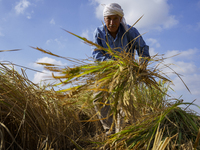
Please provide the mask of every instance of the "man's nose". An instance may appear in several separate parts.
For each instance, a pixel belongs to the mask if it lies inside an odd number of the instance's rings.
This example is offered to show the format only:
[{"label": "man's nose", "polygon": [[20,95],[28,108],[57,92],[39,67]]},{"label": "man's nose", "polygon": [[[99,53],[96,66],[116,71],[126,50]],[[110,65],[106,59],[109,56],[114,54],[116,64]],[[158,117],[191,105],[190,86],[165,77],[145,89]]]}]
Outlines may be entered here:
[{"label": "man's nose", "polygon": [[113,24],[114,22],[115,21],[111,19],[110,22],[110,24]]}]

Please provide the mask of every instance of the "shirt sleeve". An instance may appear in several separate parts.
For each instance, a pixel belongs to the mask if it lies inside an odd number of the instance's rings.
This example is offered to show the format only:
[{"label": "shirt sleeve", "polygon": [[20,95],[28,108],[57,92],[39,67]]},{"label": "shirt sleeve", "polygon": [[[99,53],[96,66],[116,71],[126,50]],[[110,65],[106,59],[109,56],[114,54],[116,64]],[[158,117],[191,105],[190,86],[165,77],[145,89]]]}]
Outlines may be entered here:
[{"label": "shirt sleeve", "polygon": [[145,41],[144,41],[142,36],[140,34],[136,28],[132,27],[129,31],[129,36],[130,40],[129,38],[130,41],[137,37],[138,38],[134,41],[133,42],[133,49],[136,49],[139,56],[144,57],[150,57],[149,51],[149,47],[150,46],[146,45]]},{"label": "shirt sleeve", "polygon": [[[95,60],[99,61],[103,61],[107,60],[107,58],[105,52],[106,51],[100,50],[94,50],[97,48],[94,46],[92,46],[92,55]],[[100,37],[100,34],[97,28],[94,32],[93,37],[93,43],[95,43],[103,47]]]}]

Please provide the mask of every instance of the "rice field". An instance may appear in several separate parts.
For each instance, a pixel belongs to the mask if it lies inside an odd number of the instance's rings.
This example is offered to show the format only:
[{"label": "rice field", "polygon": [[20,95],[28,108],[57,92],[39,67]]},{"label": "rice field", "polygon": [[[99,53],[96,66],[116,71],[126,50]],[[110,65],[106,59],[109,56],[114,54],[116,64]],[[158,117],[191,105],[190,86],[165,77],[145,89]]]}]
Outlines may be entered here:
[{"label": "rice field", "polygon": [[[69,33],[81,39],[87,44],[95,46],[99,49],[103,49],[115,57],[115,61],[113,60],[102,62],[91,63],[92,59],[80,60],[59,56],[41,48],[33,47],[33,48],[49,55],[65,59],[65,60],[76,63],[77,65],[61,67],[54,64],[38,63],[54,73],[52,77],[57,83],[53,85],[49,84],[36,85],[29,80],[24,70],[16,71],[12,65],[0,63],[0,145],[0,149],[27,150],[67,150],[93,150],[113,149],[122,150],[128,149],[133,150],[187,150],[200,149],[199,143],[200,133],[200,120],[199,116],[188,108],[184,109],[179,105],[189,106],[194,104],[174,98],[169,97],[168,92],[172,81],[168,77],[162,70],[163,58],[159,58],[157,55],[150,58],[144,58],[144,60],[132,58],[129,53],[113,53],[109,45],[107,49],[101,47],[84,38],[67,31]],[[117,132],[109,136],[106,136],[93,105],[93,94],[98,91],[104,98],[103,106],[110,100],[111,113],[109,114],[113,116],[113,127],[116,127]],[[64,87],[56,90],[58,86]],[[185,86],[189,91],[187,84]],[[165,67],[170,67],[166,64]]]}]

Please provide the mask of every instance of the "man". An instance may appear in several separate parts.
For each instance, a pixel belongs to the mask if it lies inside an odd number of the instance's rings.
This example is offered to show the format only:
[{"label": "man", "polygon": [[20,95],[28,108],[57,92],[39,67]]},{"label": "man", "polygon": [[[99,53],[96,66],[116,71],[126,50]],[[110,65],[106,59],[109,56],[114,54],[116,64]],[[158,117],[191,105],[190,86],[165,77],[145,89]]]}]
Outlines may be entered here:
[{"label": "man", "polygon": [[[131,26],[126,24],[123,11],[120,5],[115,3],[112,3],[105,6],[103,13],[105,24],[105,26],[103,25],[97,28],[94,32],[94,40],[93,42],[103,47],[107,48],[107,46],[106,42],[109,42],[108,43],[111,48],[115,48],[119,47],[119,49],[113,49],[116,51],[120,52],[123,50],[129,50],[128,46],[131,46],[132,48],[131,52],[133,53],[135,48],[136,49],[139,56],[146,57],[150,57],[149,52],[149,48],[146,44],[139,32],[134,27],[130,28]],[[104,61],[113,58],[109,54],[102,50],[95,50],[95,48],[94,47],[92,54],[94,59],[98,61]],[[131,43],[134,45],[128,44],[128,43],[132,41],[135,37],[139,37],[134,41]],[[128,31],[128,32],[125,31],[129,30]],[[122,38],[123,35],[123,40]]]},{"label": "man", "polygon": [[[148,58],[150,57],[149,52],[149,48],[136,28],[132,27],[129,25],[127,25],[125,20],[123,11],[120,5],[116,3],[112,3],[105,6],[103,13],[105,24],[97,28],[94,33],[94,40],[93,42],[105,48],[108,48],[107,43],[108,43],[112,50],[120,52],[124,51],[134,53],[135,48],[136,49],[139,56]],[[107,116],[109,115],[110,107],[109,105],[104,105],[97,103],[100,102],[105,102],[105,97],[101,95],[106,95],[106,94],[102,92],[98,92],[94,94],[95,99],[94,103],[96,111],[99,113],[99,117],[104,129],[107,131],[107,134],[111,133],[111,134],[115,132],[114,130],[109,131],[111,127],[112,123],[112,116]],[[103,50],[95,50],[95,48],[93,48],[92,54],[94,59],[98,61],[105,61],[111,59],[115,59],[115,58]],[[135,39],[136,37],[136,40],[132,40]]]}]

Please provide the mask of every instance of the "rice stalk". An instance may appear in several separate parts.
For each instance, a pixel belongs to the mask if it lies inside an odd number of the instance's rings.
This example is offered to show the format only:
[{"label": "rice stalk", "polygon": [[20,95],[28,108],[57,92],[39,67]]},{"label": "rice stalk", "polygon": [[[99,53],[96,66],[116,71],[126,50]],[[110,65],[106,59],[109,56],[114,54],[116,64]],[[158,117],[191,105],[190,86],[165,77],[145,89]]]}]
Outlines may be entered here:
[{"label": "rice stalk", "polygon": [[[1,147],[6,148],[10,147],[11,148],[32,149],[42,149],[45,147],[58,149],[63,147],[67,148],[71,148],[75,146],[71,140],[75,141],[79,145],[82,141],[87,139],[86,135],[90,134],[89,130],[87,134],[86,130],[91,129],[91,133],[96,128],[94,123],[87,123],[91,125],[86,128],[82,124],[79,115],[83,116],[87,116],[92,113],[91,109],[86,113],[86,107],[85,111],[81,110],[81,104],[71,105],[77,101],[77,97],[70,99],[66,98],[62,93],[56,93],[53,89],[47,90],[48,86],[39,87],[33,83],[24,76],[15,71],[12,66],[8,67],[0,63],[0,100],[1,124],[5,124],[5,128],[1,128],[1,132],[4,138],[1,138]],[[21,73],[25,75],[24,71]],[[14,138],[9,138],[12,136]]]},{"label": "rice stalk", "polygon": [[194,145],[194,149],[196,149],[199,144],[200,136],[200,129],[199,127],[199,131],[196,138]]},{"label": "rice stalk", "polygon": [[167,137],[165,138],[163,142],[162,139],[164,131],[161,129],[161,131],[159,131],[160,125],[157,129],[157,130],[154,141],[152,150],[164,150],[169,143],[169,141],[174,137],[169,137],[171,138]]}]

